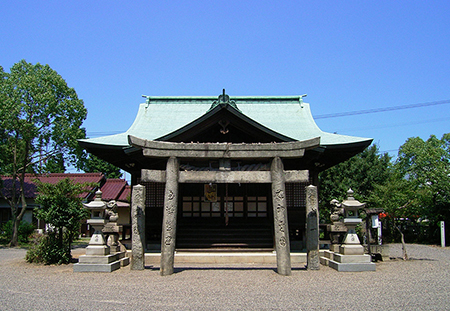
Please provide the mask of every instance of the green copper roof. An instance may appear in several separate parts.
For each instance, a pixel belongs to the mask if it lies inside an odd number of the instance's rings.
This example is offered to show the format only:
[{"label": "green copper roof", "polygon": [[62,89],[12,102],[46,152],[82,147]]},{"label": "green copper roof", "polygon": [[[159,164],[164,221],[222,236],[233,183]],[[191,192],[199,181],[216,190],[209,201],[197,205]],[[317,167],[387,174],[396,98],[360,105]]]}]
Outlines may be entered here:
[{"label": "green copper roof", "polygon": [[83,140],[80,140],[85,143],[121,147],[128,147],[128,135],[150,140],[155,140],[179,129],[200,117],[221,103],[227,103],[248,117],[270,129],[283,135],[299,141],[320,137],[320,145],[328,146],[348,144],[371,141],[371,139],[328,133],[321,130],[314,121],[308,104],[301,101],[301,96],[277,96],[245,97],[241,96],[231,97],[221,95],[219,99],[215,97],[147,97],[147,102],[140,105],[138,113],[135,120],[129,129],[124,133]]}]

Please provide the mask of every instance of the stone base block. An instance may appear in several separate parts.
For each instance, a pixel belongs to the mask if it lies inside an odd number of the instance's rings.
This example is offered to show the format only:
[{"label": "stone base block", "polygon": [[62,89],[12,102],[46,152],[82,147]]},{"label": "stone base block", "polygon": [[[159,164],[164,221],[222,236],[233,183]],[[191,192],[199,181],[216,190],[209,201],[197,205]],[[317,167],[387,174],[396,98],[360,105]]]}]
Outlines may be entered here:
[{"label": "stone base block", "polygon": [[332,259],[337,262],[342,263],[372,263],[371,256],[367,255],[349,255],[337,254],[335,253]]},{"label": "stone base block", "polygon": [[118,260],[120,261],[121,267],[123,267],[129,265],[130,261],[130,258],[126,256],[126,252],[124,250],[123,252],[119,252],[115,254],[118,256]]},{"label": "stone base block", "polygon": [[104,245],[88,245],[86,249],[86,255],[104,256],[110,254],[110,249],[108,246]]},{"label": "stone base block", "polygon": [[110,253],[117,253],[121,251],[120,246],[118,245],[116,246],[109,246],[110,248]]},{"label": "stone base block", "polygon": [[130,264],[130,258],[128,257],[124,257],[119,260],[120,262],[120,266],[122,267],[126,266]]},{"label": "stone base block", "polygon": [[329,259],[333,259],[334,252],[329,250],[325,250],[324,252],[323,250],[322,256]]},{"label": "stone base block", "polygon": [[344,244],[346,245],[341,245],[339,248],[339,253],[345,255],[364,255],[364,248],[363,246],[359,244],[358,245]]},{"label": "stone base block", "polygon": [[109,255],[104,256],[88,255],[83,255],[79,257],[79,263],[82,264],[108,264],[119,260],[119,256],[116,254],[111,254]]},{"label": "stone base block", "polygon": [[372,271],[376,271],[376,267],[375,263],[370,262],[368,263],[340,263],[333,260],[329,260],[328,265],[330,267],[340,272],[355,272]]},{"label": "stone base block", "polygon": [[331,244],[329,249],[331,250],[329,251],[335,252],[339,252],[339,248],[341,244]]},{"label": "stone base block", "polygon": [[325,265],[323,266],[328,266],[329,264],[329,259],[325,257],[320,257],[320,264]]},{"label": "stone base block", "polygon": [[[206,251],[202,252],[190,252],[176,251],[174,260],[175,264],[184,264],[188,263],[201,264],[243,264],[241,263],[250,264],[267,264],[276,265],[276,252],[210,252]],[[145,253],[145,264],[149,265],[160,266],[160,253],[156,252],[154,253]],[[307,257],[306,253],[290,253],[291,260],[291,264],[305,264],[307,261]],[[321,250],[319,254],[323,254]]]},{"label": "stone base block", "polygon": [[111,272],[116,270],[120,268],[120,261],[116,261],[111,263],[105,264],[88,264],[78,263],[73,265],[73,271],[76,272]]},{"label": "stone base block", "polygon": [[367,255],[345,255],[329,251],[325,251],[320,258],[320,263],[323,265],[328,266],[338,271],[347,272],[373,271],[376,271],[376,265],[371,260],[371,256]]}]

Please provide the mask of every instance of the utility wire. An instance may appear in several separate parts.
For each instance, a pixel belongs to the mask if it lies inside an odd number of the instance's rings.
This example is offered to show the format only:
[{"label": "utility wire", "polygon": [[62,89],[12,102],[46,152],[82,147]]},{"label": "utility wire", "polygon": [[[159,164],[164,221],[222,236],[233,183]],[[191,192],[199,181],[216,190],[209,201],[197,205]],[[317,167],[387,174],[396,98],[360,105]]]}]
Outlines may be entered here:
[{"label": "utility wire", "polygon": [[388,125],[379,126],[365,127],[357,127],[340,129],[337,133],[346,133],[358,131],[375,130],[389,128],[405,126],[409,126],[419,124],[433,123],[446,121],[450,119],[450,117],[443,117],[445,118],[440,118],[424,120],[409,122],[399,123]]},{"label": "utility wire", "polygon": [[422,103],[405,105],[380,108],[369,109],[365,110],[353,111],[339,113],[335,113],[319,115],[314,117],[314,119],[320,119],[340,117],[346,116],[366,114],[383,112],[390,111],[409,109],[423,107],[441,105],[450,103],[450,100],[441,100],[443,101],[438,101]]}]

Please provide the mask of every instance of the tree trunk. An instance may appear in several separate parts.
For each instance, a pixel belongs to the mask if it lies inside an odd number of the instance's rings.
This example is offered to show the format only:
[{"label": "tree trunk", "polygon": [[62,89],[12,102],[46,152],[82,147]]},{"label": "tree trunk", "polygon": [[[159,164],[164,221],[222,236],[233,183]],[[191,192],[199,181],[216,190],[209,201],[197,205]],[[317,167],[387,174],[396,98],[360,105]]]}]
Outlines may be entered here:
[{"label": "tree trunk", "polygon": [[399,226],[395,226],[401,235],[402,250],[403,256],[402,255],[403,260],[407,260],[409,259],[407,253],[406,248],[406,244],[404,239],[404,235],[402,231],[400,230]]},{"label": "tree trunk", "polygon": [[18,228],[20,224],[20,218],[19,220],[17,216],[16,218],[14,218],[12,230],[12,236],[11,240],[8,245],[10,247],[14,247],[18,245]]},{"label": "tree trunk", "polygon": [[[24,193],[22,190],[21,194],[21,199],[22,203],[21,210],[19,214],[20,215],[15,216],[16,213],[13,212],[13,220],[14,218],[12,231],[13,231],[11,240],[9,244],[7,245],[10,247],[14,247],[18,245],[18,237],[19,233],[18,230],[19,226],[27,207],[26,199]],[[23,190],[23,182],[22,184],[22,188]],[[17,211],[17,206],[16,209]]]}]

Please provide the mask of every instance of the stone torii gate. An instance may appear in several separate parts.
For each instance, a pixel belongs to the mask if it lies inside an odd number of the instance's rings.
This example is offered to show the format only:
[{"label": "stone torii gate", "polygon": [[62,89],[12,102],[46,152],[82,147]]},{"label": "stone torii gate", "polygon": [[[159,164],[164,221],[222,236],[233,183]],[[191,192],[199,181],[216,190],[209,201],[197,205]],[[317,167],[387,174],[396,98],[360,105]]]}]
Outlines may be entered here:
[{"label": "stone torii gate", "polygon": [[[240,143],[184,143],[152,141],[129,136],[129,144],[142,150],[145,157],[152,158],[167,159],[166,170],[155,170],[143,169],[141,173],[141,181],[165,183],[165,189],[161,247],[161,259],[160,274],[164,276],[173,274],[177,223],[178,199],[178,183],[270,183],[272,187],[273,209],[277,266],[277,272],[282,275],[291,275],[290,247],[285,182],[307,182],[309,178],[309,170],[284,170],[282,159],[299,159],[303,157],[305,149],[316,148],[320,143],[320,138],[315,138],[310,140],[278,143]],[[318,246],[318,225],[317,190],[315,186],[309,186],[307,190],[307,220],[308,228],[306,232],[308,256],[308,269],[318,269],[319,265]],[[219,160],[221,164],[218,171],[179,171],[180,160],[187,159],[200,159]],[[144,269],[143,253],[142,228],[133,218],[133,236],[132,269]],[[272,162],[270,171],[231,171],[231,160],[257,160],[268,159]],[[145,199],[142,186],[138,185],[133,188],[132,218],[142,217]]]}]

